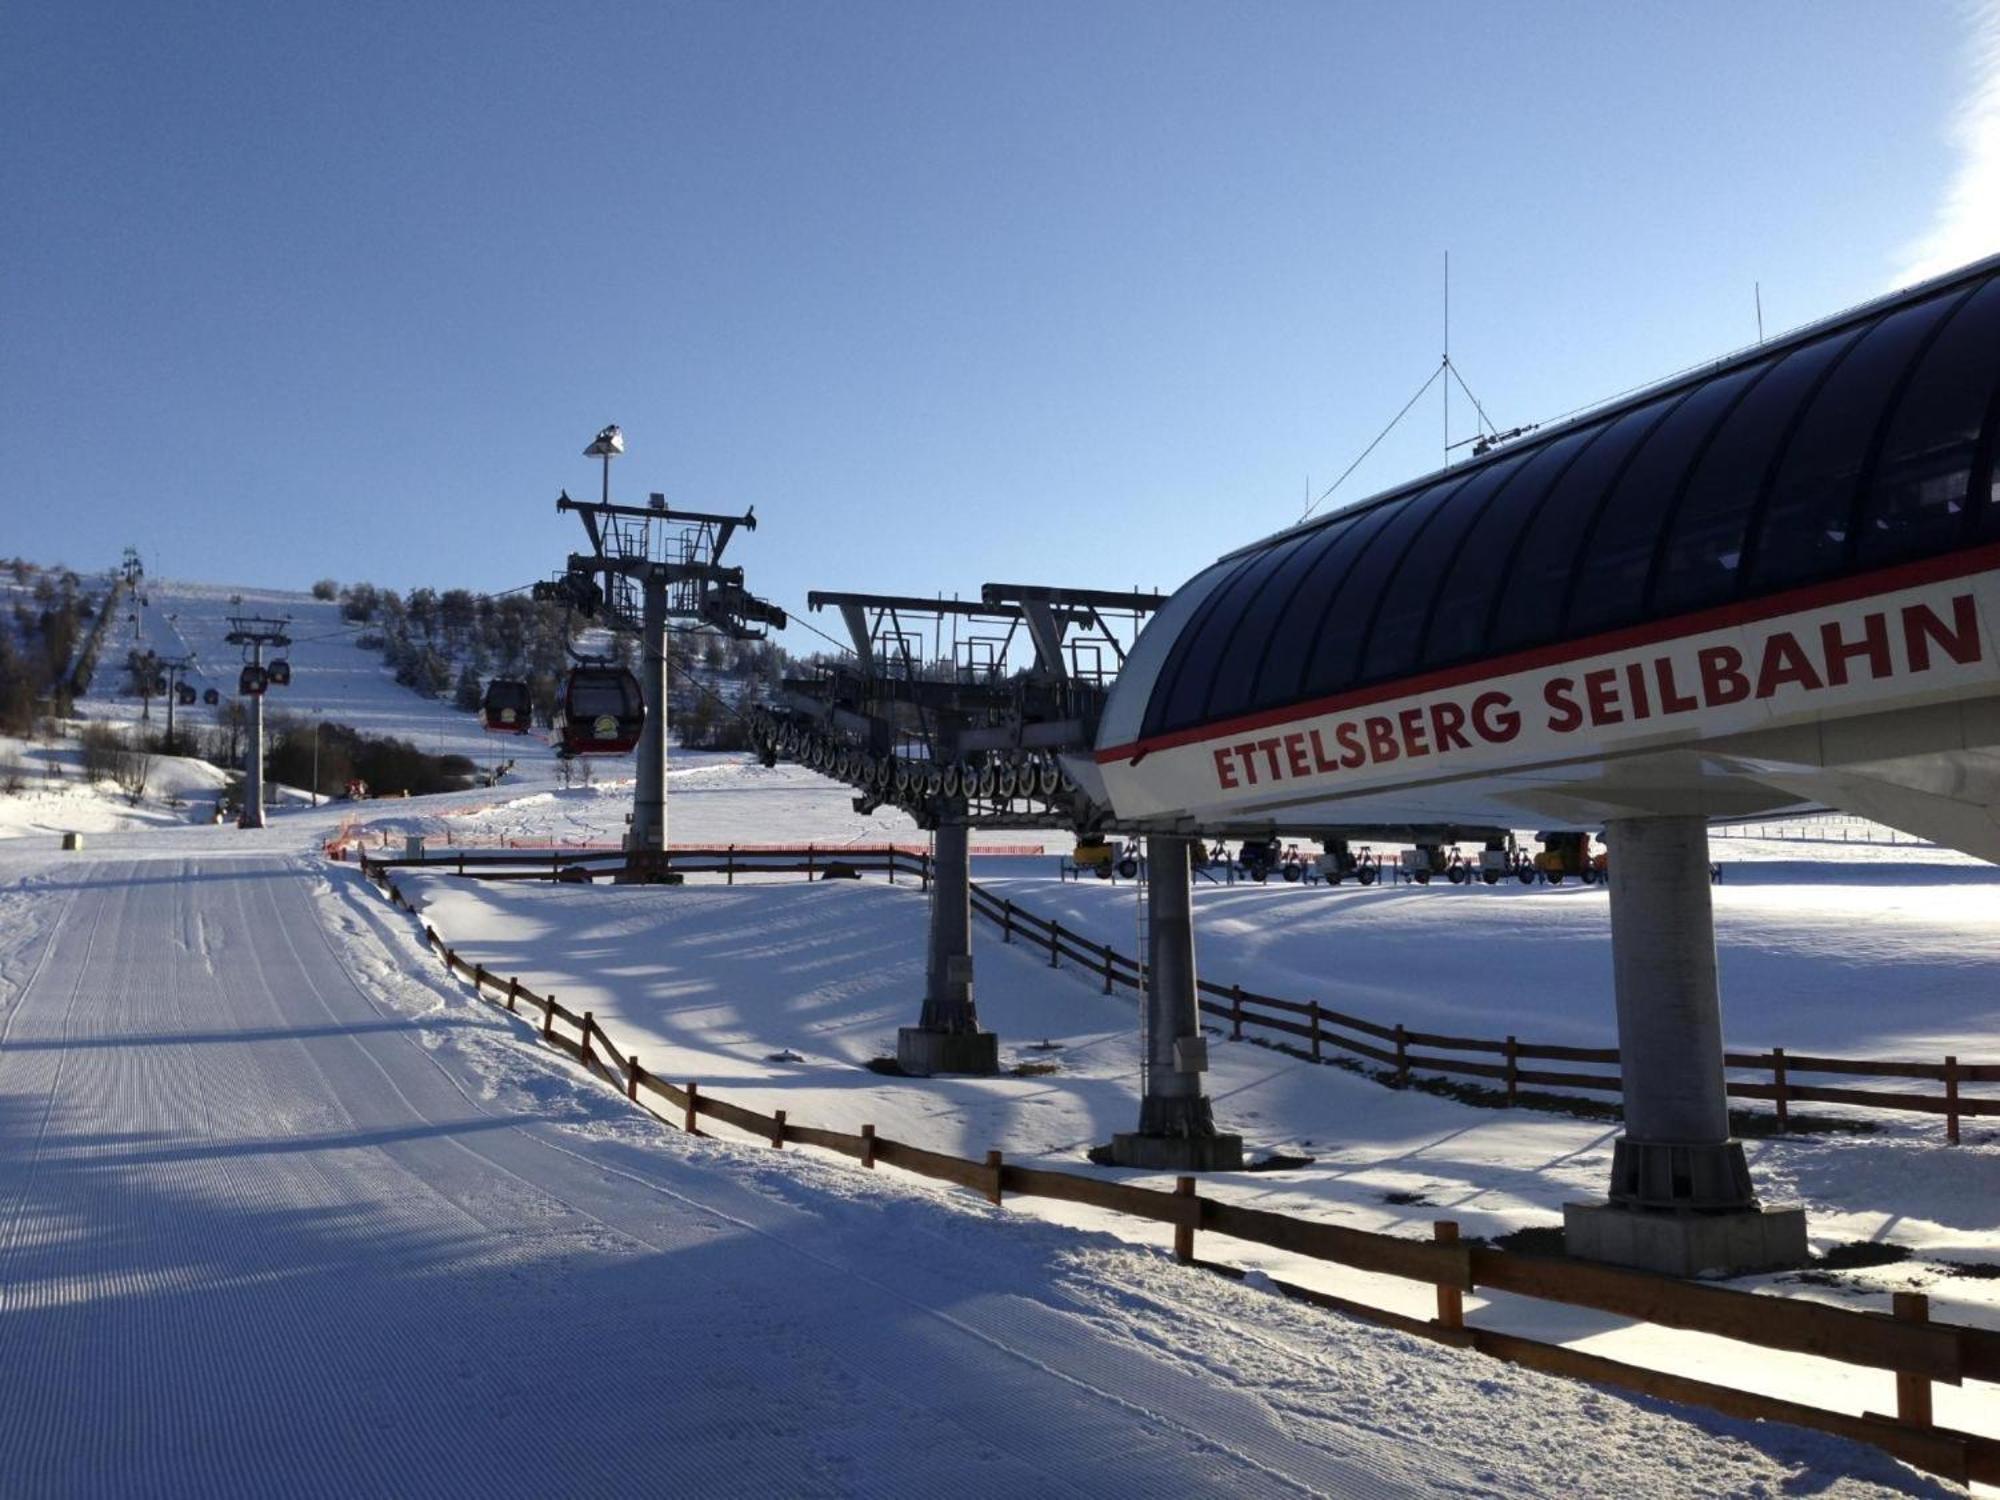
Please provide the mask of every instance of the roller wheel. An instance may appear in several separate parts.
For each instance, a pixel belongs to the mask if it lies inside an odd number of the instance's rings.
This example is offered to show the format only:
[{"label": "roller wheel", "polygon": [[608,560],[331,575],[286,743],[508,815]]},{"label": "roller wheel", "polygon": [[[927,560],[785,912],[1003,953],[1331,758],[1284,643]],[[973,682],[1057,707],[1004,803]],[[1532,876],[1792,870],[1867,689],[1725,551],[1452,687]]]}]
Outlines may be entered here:
[{"label": "roller wheel", "polygon": [[997,787],[997,770],[990,761],[981,766],[978,775],[977,789],[981,796],[989,799],[996,795]]},{"label": "roller wheel", "polygon": [[1592,866],[1585,866],[1581,873],[1581,878],[1584,884],[1591,885],[1597,883],[1598,873]]},{"label": "roller wheel", "polygon": [[1372,866],[1362,866],[1356,872],[1357,882],[1363,886],[1371,886],[1376,883],[1379,878],[1379,872],[1377,868]]},{"label": "roller wheel", "polygon": [[1490,886],[1495,885],[1500,881],[1500,875],[1498,871],[1490,870],[1482,871],[1482,879],[1484,883]]},{"label": "roller wheel", "polygon": [[955,764],[946,768],[942,775],[942,790],[945,797],[955,799],[960,795],[961,785],[961,772]]},{"label": "roller wheel", "polygon": [[1139,871],[1138,860],[1128,857],[1120,861],[1117,866],[1118,875],[1126,879],[1136,879]]},{"label": "roller wheel", "polygon": [[1534,884],[1535,874],[1531,868],[1524,866],[1517,871],[1517,878],[1522,885],[1530,885]]},{"label": "roller wheel", "polygon": [[1297,862],[1286,862],[1282,868],[1282,875],[1286,883],[1297,883],[1303,876],[1303,869]]},{"label": "roller wheel", "polygon": [[1005,763],[999,767],[996,773],[996,793],[1000,798],[1009,799],[1015,795],[1018,779],[1016,768],[1010,763]]},{"label": "roller wheel", "polygon": [[1059,766],[1053,761],[1047,761],[1040,766],[1037,773],[1037,785],[1041,796],[1048,798],[1056,796],[1060,790],[1063,778]]},{"label": "roller wheel", "polygon": [[1458,885],[1464,882],[1466,874],[1462,867],[1452,867],[1447,872],[1447,879],[1454,885]]}]

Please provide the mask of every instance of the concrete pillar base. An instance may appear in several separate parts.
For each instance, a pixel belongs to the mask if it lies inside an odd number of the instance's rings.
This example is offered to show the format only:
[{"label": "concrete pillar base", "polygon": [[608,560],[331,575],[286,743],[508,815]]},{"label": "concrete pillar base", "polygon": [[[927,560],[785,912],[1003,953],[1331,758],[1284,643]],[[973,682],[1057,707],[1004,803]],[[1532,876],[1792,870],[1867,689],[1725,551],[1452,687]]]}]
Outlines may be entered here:
[{"label": "concrete pillar base", "polygon": [[1115,1134],[1107,1152],[1109,1165],[1160,1171],[1193,1172],[1238,1171],[1243,1169],[1242,1137],[1231,1134],[1173,1135],[1132,1132]]},{"label": "concrete pillar base", "polygon": [[1810,1263],[1804,1210],[1796,1206],[1755,1207],[1712,1213],[1628,1208],[1612,1204],[1564,1204],[1565,1251],[1573,1257],[1682,1277],[1710,1274],[1738,1275],[1795,1268]]},{"label": "concrete pillar base", "polygon": [[1736,1139],[1688,1143],[1634,1140],[1623,1136],[1615,1140],[1609,1201],[1618,1207],[1645,1210],[1733,1211],[1754,1208],[1756,1201],[1742,1144]]},{"label": "concrete pillar base", "polygon": [[925,1077],[942,1074],[994,1075],[999,1071],[998,1034],[988,1031],[951,1032],[918,1027],[905,1027],[898,1030],[897,1061],[903,1072],[912,1076]]}]

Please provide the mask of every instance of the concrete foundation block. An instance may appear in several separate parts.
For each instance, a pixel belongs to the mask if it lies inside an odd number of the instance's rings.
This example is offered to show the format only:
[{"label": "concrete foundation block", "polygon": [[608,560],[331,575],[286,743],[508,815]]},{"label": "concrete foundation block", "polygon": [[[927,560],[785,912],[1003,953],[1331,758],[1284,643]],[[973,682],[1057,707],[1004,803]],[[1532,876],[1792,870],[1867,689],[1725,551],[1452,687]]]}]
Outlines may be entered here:
[{"label": "concrete foundation block", "polygon": [[1235,1171],[1243,1168],[1242,1137],[1233,1134],[1169,1135],[1133,1132],[1114,1135],[1108,1154],[1111,1165],[1149,1170],[1187,1172]]},{"label": "concrete foundation block", "polygon": [[1799,1206],[1757,1207],[1718,1212],[1631,1209],[1610,1204],[1564,1204],[1565,1250],[1573,1257],[1685,1277],[1707,1274],[1747,1274],[1800,1267],[1809,1262],[1805,1215]]},{"label": "concrete foundation block", "polygon": [[916,1027],[905,1027],[898,1030],[897,1061],[903,1072],[912,1076],[925,1077],[941,1074],[993,1075],[999,1071],[998,1034],[989,1031],[949,1032]]}]

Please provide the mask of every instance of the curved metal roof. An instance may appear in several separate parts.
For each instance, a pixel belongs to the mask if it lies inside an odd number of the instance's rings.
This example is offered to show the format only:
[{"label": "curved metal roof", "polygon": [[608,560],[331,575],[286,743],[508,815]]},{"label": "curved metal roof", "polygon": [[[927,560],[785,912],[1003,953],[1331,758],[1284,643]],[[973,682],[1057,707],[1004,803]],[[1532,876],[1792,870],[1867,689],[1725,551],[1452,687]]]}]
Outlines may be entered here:
[{"label": "curved metal roof", "polygon": [[2000,538],[2000,258],[1838,317],[1226,557],[1182,588],[1144,636],[1106,712],[1099,743],[1107,749],[1439,670],[1912,561]]}]

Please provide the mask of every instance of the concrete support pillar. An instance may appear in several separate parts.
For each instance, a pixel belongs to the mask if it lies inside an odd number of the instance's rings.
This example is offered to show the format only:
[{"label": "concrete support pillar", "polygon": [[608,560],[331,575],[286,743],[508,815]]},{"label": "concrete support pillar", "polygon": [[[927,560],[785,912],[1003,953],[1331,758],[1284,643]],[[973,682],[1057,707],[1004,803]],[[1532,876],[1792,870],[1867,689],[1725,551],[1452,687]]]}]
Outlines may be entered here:
[{"label": "concrete support pillar", "polygon": [[[264,694],[260,692],[248,696],[248,718],[243,801],[239,816],[239,828],[258,829],[266,827],[264,781],[265,742],[264,735]],[[262,651],[258,649],[255,653],[256,664],[261,666]]]},{"label": "concrete support pillar", "polygon": [[1151,834],[1147,840],[1148,886],[1147,986],[1144,996],[1147,1064],[1138,1131],[1115,1136],[1107,1154],[1111,1164],[1167,1170],[1236,1170],[1242,1166],[1241,1137],[1217,1132],[1202,1076],[1207,1067],[1206,1039],[1200,1025],[1196,979],[1191,882],[1191,839]]},{"label": "concrete support pillar", "polygon": [[927,951],[926,991],[918,1026],[898,1030],[898,1061],[904,1072],[919,1076],[946,1073],[992,1074],[998,1071],[997,1035],[980,1029],[973,994],[969,860],[969,826],[961,809],[941,815],[936,828],[930,888],[930,916]]},{"label": "concrete support pillar", "polygon": [[667,839],[666,788],[666,746],[668,722],[666,655],[666,583],[648,579],[643,584],[641,678],[647,716],[636,750],[636,778],[629,847],[634,853],[664,851]]},{"label": "concrete support pillar", "polygon": [[1614,978],[1626,1131],[1615,1143],[1611,1184],[1606,1205],[1566,1205],[1566,1240],[1571,1254],[1686,1275],[1708,1270],[1745,1271],[1801,1263],[1807,1258],[1803,1214],[1799,1209],[1763,1210],[1755,1197],[1741,1143],[1730,1136],[1706,823],[1699,815],[1621,819],[1607,828]]}]

